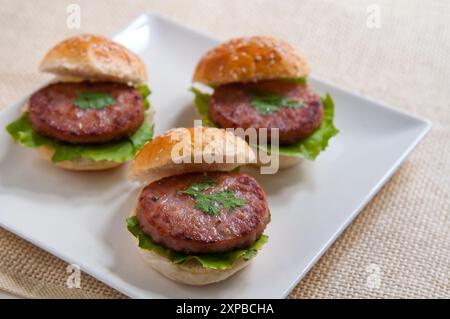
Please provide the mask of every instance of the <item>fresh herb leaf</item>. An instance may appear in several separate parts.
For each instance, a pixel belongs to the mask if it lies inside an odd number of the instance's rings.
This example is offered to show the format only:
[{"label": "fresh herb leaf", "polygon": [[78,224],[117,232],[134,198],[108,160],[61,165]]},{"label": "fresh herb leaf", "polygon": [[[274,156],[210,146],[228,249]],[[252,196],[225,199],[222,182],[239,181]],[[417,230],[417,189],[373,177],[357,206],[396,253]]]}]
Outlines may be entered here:
[{"label": "fresh herb leaf", "polygon": [[226,209],[230,211],[232,211],[239,207],[245,206],[246,202],[245,200],[241,198],[236,196],[233,191],[227,190],[223,190],[225,191],[221,191],[211,194],[212,199],[221,205]]},{"label": "fresh herb leaf", "polygon": [[206,214],[213,216],[217,216],[221,213],[220,212],[219,208],[215,206],[215,204],[209,197],[205,195],[189,194],[190,196],[194,197],[195,201],[196,202],[195,207],[200,210]]},{"label": "fresh herb leaf", "polygon": [[136,130],[134,134],[129,137],[129,139],[136,150],[140,150],[147,142],[151,140],[151,138],[148,138],[153,136],[154,126],[150,124],[148,120],[144,120],[143,124]]},{"label": "fresh herb leaf", "polygon": [[304,103],[301,101],[288,99],[288,98],[279,94],[275,93],[263,92],[254,91],[250,93],[251,98],[250,105],[260,114],[265,114],[277,112],[281,108],[299,108],[304,106]]},{"label": "fresh herb leaf", "polygon": [[132,217],[126,219],[127,225],[127,229],[136,237],[139,235],[140,231],[140,230],[137,218],[136,216],[132,216]]},{"label": "fresh herb leaf", "polygon": [[188,194],[189,195],[194,194],[198,192],[201,192],[216,185],[216,182],[213,180],[205,180],[200,182],[192,184],[187,190],[181,192]]},{"label": "fresh herb leaf", "polygon": [[208,107],[210,96],[211,98],[210,94],[201,92],[201,91],[194,87],[191,87],[190,91],[195,94],[194,102],[197,108],[198,113],[203,116],[203,118],[202,122],[203,126],[214,127],[215,127],[215,125],[208,117]]},{"label": "fresh herb leaf", "polygon": [[151,91],[149,87],[145,84],[143,84],[138,87],[138,91],[139,91],[143,99],[144,107],[145,111],[146,110],[150,107],[150,104],[147,98],[151,93]]},{"label": "fresh herb leaf", "polygon": [[[322,102],[324,110],[323,120],[321,126],[309,136],[291,145],[279,146],[278,154],[282,156],[293,156],[302,157],[313,161],[321,152],[327,148],[329,140],[334,136],[338,134],[339,130],[335,127],[333,122],[334,116],[334,103],[329,93],[326,96],[322,98]],[[271,151],[270,145],[265,146],[259,143],[258,147],[269,152]]]},{"label": "fresh herb leaf", "polygon": [[235,167],[235,168],[230,171],[232,172],[240,172],[241,166],[239,166]]},{"label": "fresh herb leaf", "polygon": [[80,108],[85,109],[91,108],[96,109],[101,109],[115,104],[116,101],[111,94],[103,92],[78,92],[77,96],[74,102],[75,105]]},{"label": "fresh herb leaf", "polygon": [[219,205],[223,206],[226,210],[232,211],[239,207],[243,206],[247,203],[245,200],[236,196],[232,191],[228,190],[219,191],[214,193],[209,194],[201,193],[204,191],[212,187],[216,184],[215,181],[209,180],[191,184],[186,190],[180,192],[181,194],[185,194],[190,196],[194,198],[195,202],[195,207],[200,210],[206,214],[213,216],[218,216],[220,213]]},{"label": "fresh herb leaf", "polygon": [[208,105],[210,97],[211,97],[210,94],[201,92],[201,91],[194,87],[191,87],[191,92],[195,93],[195,97],[194,101],[197,106],[197,109],[200,114],[200,115],[207,116],[208,114]]},{"label": "fresh herb leaf", "polygon": [[138,90],[142,96],[143,98],[147,98],[151,93],[151,91],[149,87],[145,84],[141,84],[138,88]]},{"label": "fresh herb leaf", "polygon": [[126,220],[127,222],[127,227],[131,234],[138,239],[138,244],[140,248],[152,251],[160,255],[167,257],[173,264],[183,264],[191,261],[195,261],[202,265],[204,268],[225,270],[233,267],[234,263],[241,258],[246,261],[248,260],[256,254],[268,240],[268,236],[262,234],[259,238],[253,245],[246,249],[237,250],[221,253],[190,255],[183,253],[174,251],[155,243],[151,238],[143,233],[139,226],[138,221],[136,216],[132,216]]}]

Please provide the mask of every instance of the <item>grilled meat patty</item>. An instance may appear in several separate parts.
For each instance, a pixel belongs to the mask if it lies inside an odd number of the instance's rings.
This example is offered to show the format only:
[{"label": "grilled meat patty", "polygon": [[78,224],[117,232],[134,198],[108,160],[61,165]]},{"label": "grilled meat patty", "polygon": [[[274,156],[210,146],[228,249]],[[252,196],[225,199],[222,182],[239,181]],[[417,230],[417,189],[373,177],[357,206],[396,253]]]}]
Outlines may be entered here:
[{"label": "grilled meat patty", "polygon": [[[102,143],[124,138],[134,133],[144,120],[144,104],[143,99],[138,90],[123,84],[115,83],[97,83],[83,82],[81,83],[61,83],[51,84],[39,90],[30,97],[28,108],[29,116],[32,127],[37,133],[60,141],[75,144]],[[115,100],[114,104],[100,109],[92,108],[80,108],[74,104],[80,92],[98,92],[110,94]]]},{"label": "grilled meat patty", "polygon": [[[208,173],[193,173],[168,177],[150,184],[141,192],[136,210],[137,218],[142,231],[157,243],[176,251],[188,253],[220,253],[249,247],[260,237],[269,221],[269,209],[264,191],[254,178],[241,173],[229,172],[212,172]],[[192,196],[179,192],[187,189],[190,185],[206,180],[215,181],[215,185],[205,190],[204,194],[209,194],[224,190],[232,191],[235,196],[245,200],[245,205],[230,211],[219,205],[220,213],[216,216],[209,215],[195,207],[197,203]]]},{"label": "grilled meat patty", "polygon": [[[279,128],[279,143],[282,145],[288,145],[307,137],[320,127],[323,119],[323,106],[320,96],[311,91],[307,85],[291,82],[284,80],[272,80],[253,83],[240,83],[221,86],[216,88],[209,102],[209,116],[214,123],[223,128],[254,128],[258,130],[262,128],[268,128],[268,141],[271,141],[270,128]],[[291,107],[281,107],[275,112],[262,114],[255,109],[251,104],[253,92],[260,92],[268,94],[274,94],[284,97],[290,101],[298,101],[302,106],[297,108]]]}]

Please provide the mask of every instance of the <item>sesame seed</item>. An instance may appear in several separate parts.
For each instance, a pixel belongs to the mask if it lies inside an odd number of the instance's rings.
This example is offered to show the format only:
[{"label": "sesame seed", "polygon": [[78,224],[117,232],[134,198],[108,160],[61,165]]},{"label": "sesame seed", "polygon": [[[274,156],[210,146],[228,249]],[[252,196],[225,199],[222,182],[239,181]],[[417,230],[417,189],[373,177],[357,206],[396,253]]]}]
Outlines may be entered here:
[{"label": "sesame seed", "polygon": [[235,79],[239,76],[237,74],[236,71],[232,70],[231,70],[229,71],[229,75]]}]

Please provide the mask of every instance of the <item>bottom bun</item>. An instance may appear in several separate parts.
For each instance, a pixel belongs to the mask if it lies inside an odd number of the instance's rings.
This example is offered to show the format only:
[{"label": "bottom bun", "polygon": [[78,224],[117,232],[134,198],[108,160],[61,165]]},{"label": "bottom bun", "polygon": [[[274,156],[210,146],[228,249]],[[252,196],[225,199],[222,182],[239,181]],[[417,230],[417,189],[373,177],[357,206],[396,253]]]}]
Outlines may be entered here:
[{"label": "bottom bun", "polygon": [[80,171],[87,171],[104,170],[113,168],[121,165],[124,163],[120,163],[112,161],[96,161],[88,159],[83,158],[71,161],[68,160],[59,162],[52,162],[51,159],[55,151],[51,147],[45,146],[41,146],[36,148],[41,156],[52,164],[58,167],[69,170]]},{"label": "bottom bun", "polygon": [[140,252],[144,259],[152,268],[173,281],[189,285],[200,286],[214,283],[222,281],[231,276],[249,264],[251,260],[245,261],[241,258],[237,260],[231,268],[223,270],[206,268],[196,261],[191,261],[181,264],[175,264],[166,257],[158,254],[152,251],[139,248]]},{"label": "bottom bun", "polygon": [[[200,286],[223,281],[248,265],[255,256],[246,261],[240,258],[235,262],[231,268],[223,270],[208,268],[203,267],[199,262],[192,260],[182,264],[175,264],[166,257],[158,254],[150,250],[144,249],[137,247],[145,262],[161,274],[173,281],[189,285]],[[130,217],[135,216],[136,214],[136,207],[134,207],[131,212]],[[134,241],[138,244],[138,238],[133,237]]]},{"label": "bottom bun", "polygon": [[[294,156],[283,155],[279,155],[278,159],[279,161],[279,170],[291,167],[295,165],[297,165],[304,161],[302,157]],[[258,152],[265,152],[264,156],[268,156],[266,152],[262,149],[258,149],[254,148],[254,151],[257,156],[257,162],[252,164],[253,166],[262,167],[269,166],[271,165],[270,161],[268,164],[263,164],[260,159],[260,153]]]}]

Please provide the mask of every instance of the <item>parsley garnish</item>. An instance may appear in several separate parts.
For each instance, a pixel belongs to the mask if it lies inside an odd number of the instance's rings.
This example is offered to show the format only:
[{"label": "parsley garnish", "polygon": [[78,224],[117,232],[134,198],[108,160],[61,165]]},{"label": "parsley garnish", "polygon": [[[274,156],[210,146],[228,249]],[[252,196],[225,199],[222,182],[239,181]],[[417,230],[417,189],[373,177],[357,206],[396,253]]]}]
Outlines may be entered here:
[{"label": "parsley garnish", "polygon": [[77,96],[74,103],[78,107],[83,109],[92,108],[97,109],[101,109],[111,105],[115,105],[116,101],[111,94],[103,92],[78,92]]},{"label": "parsley garnish", "polygon": [[255,91],[250,93],[251,97],[250,105],[260,114],[266,114],[276,112],[281,108],[299,108],[304,106],[304,103],[301,101],[288,99],[287,97],[280,95],[276,93],[260,92]]},{"label": "parsley garnish", "polygon": [[188,195],[194,198],[195,202],[195,207],[200,210],[204,213],[213,216],[218,216],[220,213],[219,205],[223,206],[227,210],[231,211],[246,204],[245,200],[236,196],[232,191],[228,190],[219,191],[214,193],[208,194],[201,193],[205,190],[214,186],[216,182],[212,180],[206,180],[201,182],[191,184],[186,190],[178,192],[180,193]]}]

